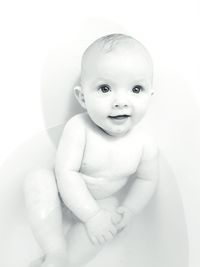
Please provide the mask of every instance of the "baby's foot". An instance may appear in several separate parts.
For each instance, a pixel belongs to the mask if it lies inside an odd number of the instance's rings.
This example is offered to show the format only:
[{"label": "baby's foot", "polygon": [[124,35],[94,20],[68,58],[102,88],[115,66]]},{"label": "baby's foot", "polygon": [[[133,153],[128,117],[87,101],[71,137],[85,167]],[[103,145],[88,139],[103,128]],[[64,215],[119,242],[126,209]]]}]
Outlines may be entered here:
[{"label": "baby's foot", "polygon": [[53,252],[55,253],[50,253],[43,257],[42,257],[35,261],[31,263],[30,267],[67,267],[69,265],[68,262],[68,258],[67,253],[61,253]]}]

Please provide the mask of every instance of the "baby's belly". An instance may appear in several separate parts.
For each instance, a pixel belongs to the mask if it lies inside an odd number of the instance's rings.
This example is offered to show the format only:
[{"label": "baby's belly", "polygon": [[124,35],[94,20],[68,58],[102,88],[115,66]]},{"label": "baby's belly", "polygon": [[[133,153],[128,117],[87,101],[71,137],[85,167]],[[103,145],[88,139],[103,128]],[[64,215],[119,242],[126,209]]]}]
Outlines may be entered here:
[{"label": "baby's belly", "polygon": [[126,183],[128,178],[124,178],[117,180],[109,180],[102,178],[98,178],[84,177],[84,180],[90,192],[96,200],[97,199],[103,199],[111,196],[122,188]]}]

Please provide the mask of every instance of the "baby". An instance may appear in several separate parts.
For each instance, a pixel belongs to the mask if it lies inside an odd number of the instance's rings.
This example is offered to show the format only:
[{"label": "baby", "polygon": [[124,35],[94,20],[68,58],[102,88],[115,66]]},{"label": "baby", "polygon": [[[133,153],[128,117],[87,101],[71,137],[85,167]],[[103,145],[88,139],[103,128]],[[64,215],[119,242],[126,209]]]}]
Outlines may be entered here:
[{"label": "baby", "polygon": [[[152,75],[153,69],[150,55],[141,43],[129,36],[121,34],[112,34],[98,39],[88,47],[82,58],[80,84],[74,88],[75,95],[80,104],[86,111],[71,118],[66,124],[57,151],[55,165],[55,172],[48,170],[38,170],[30,173],[25,181],[25,195],[27,207],[33,231],[39,244],[44,251],[45,256],[35,262],[30,266],[54,267],[81,266],[93,258],[107,242],[114,238],[129,224],[131,217],[139,212],[147,205],[155,190],[158,177],[158,151],[154,142],[144,131],[140,123],[148,108],[150,100],[153,94],[152,85]],[[121,204],[116,193],[124,187],[130,179],[134,180]]]}]

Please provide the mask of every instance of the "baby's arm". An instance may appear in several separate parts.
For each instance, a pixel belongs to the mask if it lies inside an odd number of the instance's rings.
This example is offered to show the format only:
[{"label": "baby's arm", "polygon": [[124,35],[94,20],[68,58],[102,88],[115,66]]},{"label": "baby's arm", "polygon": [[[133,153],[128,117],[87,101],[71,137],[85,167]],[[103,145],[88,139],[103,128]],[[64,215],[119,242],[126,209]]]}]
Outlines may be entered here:
[{"label": "baby's arm", "polygon": [[87,221],[89,218],[94,216],[100,209],[96,201],[92,196],[86,186],[79,172],[85,147],[86,139],[85,127],[84,127],[83,123],[78,116],[74,116],[71,120],[67,122],[56,153],[55,170],[58,187],[59,191],[64,202],[71,211],[82,221]]},{"label": "baby's arm", "polygon": [[139,165],[135,174],[135,179],[130,190],[121,207],[118,208],[118,212],[124,217],[118,226],[118,230],[124,228],[128,223],[132,215],[140,212],[147,205],[154,193],[156,188],[158,177],[158,150],[156,145],[153,141],[148,138],[144,144],[143,153]]},{"label": "baby's arm", "polygon": [[[110,239],[109,232],[110,230],[113,235],[117,232],[116,231],[111,223],[112,217],[120,216],[116,214],[115,216],[112,214],[108,215],[108,211],[101,209],[98,204],[89,191],[82,177],[84,175],[79,172],[81,165],[82,160],[86,142],[86,138],[85,127],[79,116],[75,116],[67,123],[60,141],[56,156],[55,169],[58,187],[59,191],[64,202],[69,209],[83,222],[84,222],[91,240],[95,243],[96,238],[100,244],[103,236],[106,240]],[[99,221],[99,224],[103,225],[103,227],[98,227],[97,221]]]}]

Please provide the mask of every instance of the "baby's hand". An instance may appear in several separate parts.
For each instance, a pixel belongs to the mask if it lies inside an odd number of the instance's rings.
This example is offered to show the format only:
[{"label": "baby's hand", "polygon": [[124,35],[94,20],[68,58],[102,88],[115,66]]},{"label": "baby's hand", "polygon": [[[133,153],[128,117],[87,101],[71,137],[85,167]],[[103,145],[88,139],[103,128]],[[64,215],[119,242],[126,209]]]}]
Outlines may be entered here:
[{"label": "baby's hand", "polygon": [[91,240],[94,244],[102,244],[108,241],[112,240],[117,233],[117,230],[116,225],[120,222],[121,218],[121,216],[116,212],[112,212],[102,209],[97,213],[97,214],[88,220],[85,224],[88,234]]},{"label": "baby's hand", "polygon": [[123,230],[129,223],[133,214],[130,209],[127,208],[123,206],[121,206],[117,208],[117,211],[122,217],[121,221],[116,225],[118,231],[119,230]]}]

